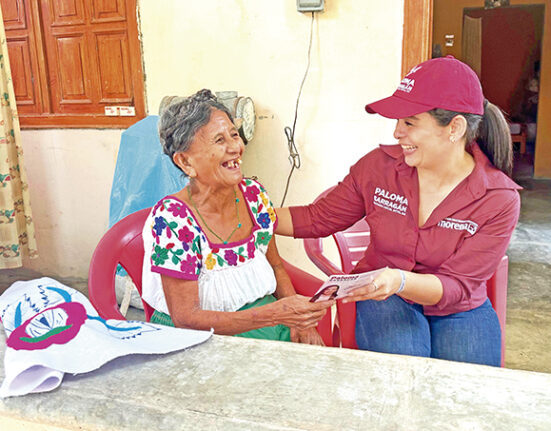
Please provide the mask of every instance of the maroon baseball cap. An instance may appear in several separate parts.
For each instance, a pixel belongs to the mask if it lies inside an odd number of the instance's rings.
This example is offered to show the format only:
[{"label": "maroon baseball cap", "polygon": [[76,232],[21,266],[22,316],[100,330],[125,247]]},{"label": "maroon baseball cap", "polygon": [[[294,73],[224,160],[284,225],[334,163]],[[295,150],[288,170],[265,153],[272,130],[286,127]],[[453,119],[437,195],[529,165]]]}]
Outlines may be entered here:
[{"label": "maroon baseball cap", "polygon": [[400,83],[393,95],[384,99],[368,104],[365,108],[368,113],[377,113],[385,117],[396,119],[408,117],[437,108],[463,113],[469,113],[483,115],[484,111],[483,104],[484,98],[480,82],[475,72],[467,65],[451,56],[447,56],[426,61],[412,68]]}]

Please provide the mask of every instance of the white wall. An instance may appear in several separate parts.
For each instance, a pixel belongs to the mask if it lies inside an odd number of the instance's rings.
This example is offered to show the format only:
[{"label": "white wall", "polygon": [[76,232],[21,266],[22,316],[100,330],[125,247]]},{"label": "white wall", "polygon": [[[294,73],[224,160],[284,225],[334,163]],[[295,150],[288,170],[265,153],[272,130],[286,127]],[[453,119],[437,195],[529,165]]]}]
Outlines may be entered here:
[{"label": "white wall", "polygon": [[[201,88],[209,88],[214,91],[233,90],[254,100],[257,112],[257,128],[254,140],[247,146],[243,167],[246,175],[256,175],[267,188],[276,206],[281,202],[290,166],[284,128],[292,125],[297,94],[305,70],[311,15],[297,12],[295,0],[274,1],[266,0],[166,0],[161,3],[155,0],[140,0],[140,10],[147,92],[150,112],[156,112],[160,101],[164,95],[189,95]],[[393,122],[366,114],[363,108],[366,103],[388,95],[393,92],[400,78],[403,13],[403,0],[391,0],[383,2],[341,0],[326,2],[326,11],[316,15],[310,71],[302,94],[295,138],[302,158],[302,168],[294,174],[285,205],[310,203],[321,191],[334,184],[347,173],[350,165],[380,142],[392,142]],[[312,270],[302,250],[301,241],[277,239],[281,254],[302,267]]]},{"label": "white wall", "polygon": [[22,131],[22,143],[29,186],[39,257],[25,262],[25,266],[51,276],[61,276],[86,277],[91,256],[96,245],[108,226],[109,198],[120,138],[121,130],[34,130]]},{"label": "white wall", "polygon": [[[258,176],[268,189],[275,204],[280,204],[290,166],[283,128],[292,124],[297,93],[305,70],[311,15],[296,12],[296,0],[139,0],[139,12],[149,114],[156,114],[160,99],[166,95],[188,95],[205,86],[214,90],[237,90],[239,94],[254,98],[258,118],[255,138],[247,147],[244,162],[245,174]],[[296,138],[303,165],[294,175],[286,204],[307,203],[346,174],[350,165],[380,142],[392,142],[393,122],[364,113],[364,103],[389,95],[399,82],[403,15],[403,0],[371,1],[327,0],[325,12],[316,15],[310,72],[303,90],[297,127]],[[109,197],[121,130],[54,130],[23,130],[22,137],[40,257],[25,265],[49,275],[86,277],[91,254],[108,224]],[[280,239],[278,243],[283,256],[302,267],[314,271],[305,256],[300,241]]]}]

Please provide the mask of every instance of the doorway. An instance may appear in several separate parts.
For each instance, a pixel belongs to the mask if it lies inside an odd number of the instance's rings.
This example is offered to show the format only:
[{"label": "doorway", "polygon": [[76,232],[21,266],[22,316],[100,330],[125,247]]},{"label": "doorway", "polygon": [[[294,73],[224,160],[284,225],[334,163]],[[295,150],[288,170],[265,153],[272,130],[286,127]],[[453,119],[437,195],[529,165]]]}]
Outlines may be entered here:
[{"label": "doorway", "polygon": [[[529,163],[528,169],[524,168],[522,175],[532,175],[536,178],[551,178],[551,125],[547,125],[543,119],[551,115],[551,32],[545,32],[544,21],[551,22],[550,0],[546,0],[544,4],[529,4],[522,0],[511,0],[512,6],[497,8],[508,14],[520,13],[527,17],[526,13],[530,13],[534,31],[534,41],[527,60],[515,60],[521,70],[521,75],[516,81],[517,86],[510,99],[512,108],[508,112],[511,119],[518,120],[529,120],[523,128],[527,142],[525,153]],[[436,0],[419,2],[412,0],[405,0],[403,58],[412,63],[408,67],[433,56],[450,54],[463,60],[462,45],[463,18],[467,14],[476,15],[476,10],[485,12],[483,0]],[[502,29],[491,46],[501,45],[507,49],[512,45],[504,42],[507,31]],[[525,101],[517,101],[534,96],[529,102],[533,104],[528,110],[521,106]],[[511,63],[500,68],[502,74],[508,75]],[[520,141],[514,145],[520,154]],[[535,114],[536,122],[531,121]],[[541,123],[537,128],[538,117]],[[501,78],[497,77],[498,85]],[[482,55],[481,62],[485,60]]]},{"label": "doorway", "polygon": [[477,71],[486,97],[504,111],[510,124],[515,152],[515,167],[514,178],[532,178],[533,172],[537,125],[541,55],[545,5],[518,5],[516,6],[486,9],[482,8],[463,8],[463,24],[461,45],[462,59]]}]

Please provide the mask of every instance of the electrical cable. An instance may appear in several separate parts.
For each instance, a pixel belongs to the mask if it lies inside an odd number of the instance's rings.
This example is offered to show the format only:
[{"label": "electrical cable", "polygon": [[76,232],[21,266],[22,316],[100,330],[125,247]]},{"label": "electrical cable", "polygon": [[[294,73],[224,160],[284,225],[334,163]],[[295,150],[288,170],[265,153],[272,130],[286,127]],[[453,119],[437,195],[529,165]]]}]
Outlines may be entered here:
[{"label": "electrical cable", "polygon": [[284,193],[280,206],[282,207],[288,192],[291,178],[294,170],[300,168],[301,164],[300,155],[296,147],[294,139],[298,114],[299,103],[304,84],[306,80],[310,66],[311,60],[311,53],[313,34],[313,27],[315,16],[314,12],[312,12],[312,16],[310,28],[310,37],[307,56],[307,65],[299,90],[296,102],[295,109],[294,119],[292,128],[288,127],[288,126],[284,128],[284,132],[287,138],[287,141],[289,153],[289,160],[292,166],[288,176]]}]

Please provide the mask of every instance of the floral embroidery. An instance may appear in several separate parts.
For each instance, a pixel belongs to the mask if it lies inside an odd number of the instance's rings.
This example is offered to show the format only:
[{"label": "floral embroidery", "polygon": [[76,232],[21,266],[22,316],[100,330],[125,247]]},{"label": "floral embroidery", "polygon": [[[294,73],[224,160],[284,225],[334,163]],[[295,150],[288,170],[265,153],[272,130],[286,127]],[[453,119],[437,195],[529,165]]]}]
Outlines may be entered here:
[{"label": "floral embroidery", "polygon": [[[273,233],[273,225],[276,219],[276,215],[271,202],[262,186],[251,179],[244,179],[241,185],[244,196],[257,224],[250,238],[245,241],[240,241],[237,245],[228,247],[211,247],[190,209],[182,202],[170,197],[161,200],[153,209],[153,220],[151,224],[151,231],[155,241],[151,256],[153,266],[179,272],[191,278],[198,276],[203,266],[208,270],[225,267],[234,267],[255,257],[257,252],[265,253]],[[204,259],[202,250],[206,251]]]},{"label": "floral embroidery", "polygon": [[178,231],[178,239],[181,241],[188,243],[192,241],[194,237],[194,234],[185,226]]},{"label": "floral embroidery", "polygon": [[254,241],[252,241],[247,244],[247,250],[248,258],[250,259],[254,258],[255,254],[255,250],[256,250]]},{"label": "floral embroidery", "polygon": [[271,239],[272,235],[265,231],[260,231],[257,233],[255,245],[261,244],[264,245],[268,245]]},{"label": "floral embroidery", "polygon": [[244,197],[249,201],[252,202],[256,202],[257,200],[257,196],[259,195],[260,191],[257,186],[250,186],[252,187],[247,187],[243,193]]},{"label": "floral embroidery", "polygon": [[262,201],[265,206],[268,206],[269,202],[269,201],[266,196],[262,191],[260,194],[260,197]]},{"label": "floral embroidery", "polygon": [[262,213],[258,215],[257,220],[260,225],[265,229],[269,227],[271,221],[268,213]]},{"label": "floral embroidery", "polygon": [[272,207],[268,207],[267,210],[269,217],[272,222],[275,222],[276,220],[276,215],[274,209]]},{"label": "floral embroidery", "polygon": [[209,271],[210,270],[213,269],[216,264],[216,260],[214,258],[212,253],[209,253],[205,261],[205,265]]},{"label": "floral embroidery", "polygon": [[160,236],[165,228],[167,227],[167,225],[163,217],[156,217],[155,219],[155,223],[153,227],[154,232],[155,230],[156,236]]},{"label": "floral embroidery", "polygon": [[189,254],[186,258],[181,261],[180,265],[180,269],[183,274],[188,275],[196,275],[196,265],[197,257],[190,255]]},{"label": "floral embroidery", "polygon": [[236,254],[233,250],[226,250],[224,254],[225,261],[229,264],[227,265],[235,266],[237,263],[238,256]]},{"label": "floral embroidery", "polygon": [[171,213],[176,217],[180,217],[183,218],[187,216],[188,212],[187,208],[183,205],[180,203],[173,202],[175,203],[170,203],[168,210]]},{"label": "floral embroidery", "polygon": [[70,302],[60,304],[46,309],[40,312],[15,329],[10,335],[7,341],[7,345],[16,350],[33,350],[44,349],[53,344],[65,344],[75,337],[86,320],[87,316],[85,307],[81,304],[77,302]]},{"label": "floral embroidery", "polygon": [[152,260],[154,264],[154,265],[159,266],[165,263],[168,258],[168,249],[163,248],[158,245],[157,244],[154,248],[154,252],[152,255]]}]

